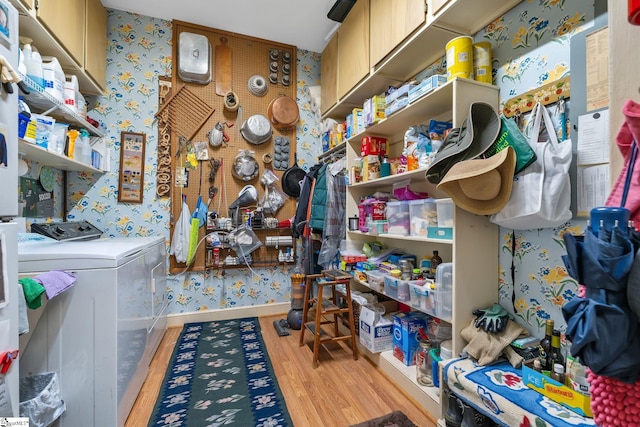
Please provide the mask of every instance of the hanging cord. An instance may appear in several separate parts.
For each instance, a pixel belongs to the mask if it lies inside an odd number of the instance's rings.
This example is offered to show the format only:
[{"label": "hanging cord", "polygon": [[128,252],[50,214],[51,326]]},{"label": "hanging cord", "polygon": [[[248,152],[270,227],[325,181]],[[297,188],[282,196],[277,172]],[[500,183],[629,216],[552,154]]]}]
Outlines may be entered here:
[{"label": "hanging cord", "polygon": [[511,254],[512,258],[511,261],[511,266],[510,270],[512,282],[512,293],[511,298],[512,306],[514,314],[516,313],[515,304],[515,298],[516,300],[515,291],[516,284],[515,281],[515,274],[516,268],[515,263],[516,241],[515,230],[512,230],[511,241]]},{"label": "hanging cord", "polygon": [[638,155],[638,148],[635,139],[632,142],[632,147],[627,168],[624,187],[621,202],[621,207],[625,206],[630,186],[632,178],[633,172]]}]

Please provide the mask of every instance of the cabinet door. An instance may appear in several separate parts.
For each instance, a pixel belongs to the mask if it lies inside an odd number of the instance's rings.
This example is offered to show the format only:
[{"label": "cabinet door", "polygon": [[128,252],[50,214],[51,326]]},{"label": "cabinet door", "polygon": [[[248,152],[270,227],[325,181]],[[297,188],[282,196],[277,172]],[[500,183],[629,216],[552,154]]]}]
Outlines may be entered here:
[{"label": "cabinet door", "polygon": [[338,98],[341,98],[363,79],[369,72],[369,0],[359,0],[355,4],[338,30],[338,78],[337,80]]},{"label": "cabinet door", "polygon": [[86,0],[86,22],[84,64],[85,71],[93,78],[100,87],[104,89],[106,85],[106,56],[107,34],[107,13],[100,0]]},{"label": "cabinet door", "polygon": [[321,113],[323,114],[331,108],[337,101],[337,85],[338,59],[337,55],[338,51],[338,36],[336,32],[323,51],[321,58]]},{"label": "cabinet door", "polygon": [[[56,1],[42,1],[38,2],[37,16],[40,21],[57,39],[61,44],[79,65],[83,65],[84,57],[84,34],[85,12],[85,0],[58,0]],[[37,41],[33,41],[37,46]]]},{"label": "cabinet door", "polygon": [[371,67],[375,66],[379,62],[408,36],[425,22],[425,0],[370,0],[370,63]]}]

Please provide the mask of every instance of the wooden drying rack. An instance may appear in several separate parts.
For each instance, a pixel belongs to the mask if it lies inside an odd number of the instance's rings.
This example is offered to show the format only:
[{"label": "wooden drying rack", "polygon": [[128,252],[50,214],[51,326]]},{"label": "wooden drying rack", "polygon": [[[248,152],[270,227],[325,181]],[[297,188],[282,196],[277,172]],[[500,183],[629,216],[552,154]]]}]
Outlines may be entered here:
[{"label": "wooden drying rack", "polygon": [[503,108],[503,113],[505,117],[513,117],[519,114],[523,114],[532,110],[535,105],[539,102],[545,105],[551,104],[563,100],[567,100],[570,96],[570,77],[564,77],[534,89],[512,98],[506,101]]}]

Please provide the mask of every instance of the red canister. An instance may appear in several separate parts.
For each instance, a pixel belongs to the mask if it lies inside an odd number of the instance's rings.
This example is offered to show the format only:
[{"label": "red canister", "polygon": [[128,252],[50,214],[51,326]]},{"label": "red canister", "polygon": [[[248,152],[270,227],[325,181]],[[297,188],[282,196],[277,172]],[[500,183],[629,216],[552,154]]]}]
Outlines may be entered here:
[{"label": "red canister", "polygon": [[385,220],[386,218],[385,210],[386,208],[386,201],[379,200],[375,200],[377,201],[372,202],[372,219],[375,220]]}]

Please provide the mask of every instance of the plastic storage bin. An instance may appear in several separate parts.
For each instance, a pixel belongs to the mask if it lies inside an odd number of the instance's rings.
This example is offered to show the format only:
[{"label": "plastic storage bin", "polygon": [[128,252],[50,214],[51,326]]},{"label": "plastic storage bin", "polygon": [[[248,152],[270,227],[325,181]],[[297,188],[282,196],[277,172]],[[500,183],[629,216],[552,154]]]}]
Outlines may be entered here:
[{"label": "plastic storage bin", "polygon": [[386,207],[386,216],[389,223],[389,228],[388,233],[398,235],[410,235],[410,220],[409,205],[407,201],[398,201],[396,202],[387,202]]},{"label": "plastic storage bin", "polygon": [[436,317],[441,318],[439,319],[450,321],[452,317],[452,284],[453,278],[452,267],[452,263],[441,263],[436,269],[435,288],[434,303],[435,301],[435,311]]},{"label": "plastic storage bin", "polygon": [[384,282],[385,274],[378,270],[371,270],[369,271],[365,271],[367,278],[368,283],[370,288],[378,292],[384,292]]},{"label": "plastic storage bin", "polygon": [[409,201],[410,225],[410,235],[415,236],[427,236],[427,231],[429,227],[437,226],[437,207],[435,199],[430,198],[428,199],[422,199]]},{"label": "plastic storage bin", "polygon": [[437,227],[453,227],[453,215],[454,205],[453,200],[449,198],[443,199],[436,199],[437,211]]},{"label": "plastic storage bin", "polygon": [[389,275],[384,275],[384,292],[392,298],[402,301],[410,302],[411,298],[411,289],[412,285],[419,283],[424,283],[424,281],[409,281],[400,279]]}]

